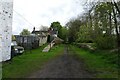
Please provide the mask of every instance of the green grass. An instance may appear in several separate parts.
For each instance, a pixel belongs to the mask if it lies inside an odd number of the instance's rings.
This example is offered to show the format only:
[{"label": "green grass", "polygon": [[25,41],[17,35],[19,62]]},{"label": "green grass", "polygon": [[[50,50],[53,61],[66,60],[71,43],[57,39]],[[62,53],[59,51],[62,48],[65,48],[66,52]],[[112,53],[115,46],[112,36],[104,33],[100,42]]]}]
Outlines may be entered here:
[{"label": "green grass", "polygon": [[3,71],[3,76],[1,77],[6,78],[21,78],[29,75],[29,74],[38,70],[41,69],[42,64],[43,65],[48,61],[54,58],[55,58],[60,55],[63,51],[63,46],[62,44],[60,45],[55,46],[49,51],[51,52],[42,52],[42,50],[46,45],[42,47],[40,47],[37,49],[31,50],[31,54],[30,51],[27,51],[22,55],[14,57],[12,61],[10,62],[4,63],[3,65],[3,69],[2,67]]},{"label": "green grass", "polygon": [[117,63],[114,63],[117,57],[118,56],[114,53],[113,55],[113,53],[109,54],[108,51],[102,51],[90,52],[89,50],[81,49],[75,46],[70,45],[72,46],[69,47],[74,51],[75,51],[75,55],[79,57],[77,58],[80,58],[84,60],[86,67],[87,65],[88,70],[96,74],[95,77],[98,78],[117,78],[118,76],[118,67]]}]

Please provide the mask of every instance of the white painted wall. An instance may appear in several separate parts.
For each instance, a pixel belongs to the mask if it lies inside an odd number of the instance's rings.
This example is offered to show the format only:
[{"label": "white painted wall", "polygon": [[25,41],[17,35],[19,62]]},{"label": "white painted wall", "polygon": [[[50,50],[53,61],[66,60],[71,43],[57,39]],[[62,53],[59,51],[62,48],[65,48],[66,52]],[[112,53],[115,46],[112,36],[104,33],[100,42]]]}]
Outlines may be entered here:
[{"label": "white painted wall", "polygon": [[46,43],[47,43],[47,36],[45,37],[39,37],[39,46],[41,46]]},{"label": "white painted wall", "polygon": [[0,62],[3,61],[9,60],[11,57],[11,42],[12,28],[12,21],[13,7],[13,0],[0,0]]}]

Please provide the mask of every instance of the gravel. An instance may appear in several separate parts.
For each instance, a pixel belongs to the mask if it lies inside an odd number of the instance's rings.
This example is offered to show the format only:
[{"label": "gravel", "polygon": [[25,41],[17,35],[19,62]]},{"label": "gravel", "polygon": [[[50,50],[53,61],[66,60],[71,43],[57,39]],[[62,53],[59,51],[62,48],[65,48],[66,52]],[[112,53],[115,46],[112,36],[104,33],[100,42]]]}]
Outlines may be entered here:
[{"label": "gravel", "polygon": [[71,56],[69,49],[68,51],[68,47],[65,46],[64,52],[65,53],[60,56],[50,61],[43,66],[41,70],[37,70],[39,71],[33,73],[29,76],[26,78],[92,78],[93,76],[93,74],[87,71],[84,65],[83,61],[77,60],[72,54]]}]

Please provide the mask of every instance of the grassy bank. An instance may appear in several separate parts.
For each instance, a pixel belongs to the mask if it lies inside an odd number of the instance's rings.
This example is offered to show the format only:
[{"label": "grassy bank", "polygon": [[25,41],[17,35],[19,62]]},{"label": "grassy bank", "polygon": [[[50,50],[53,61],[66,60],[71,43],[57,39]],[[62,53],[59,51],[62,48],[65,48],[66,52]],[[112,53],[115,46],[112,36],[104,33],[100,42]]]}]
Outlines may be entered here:
[{"label": "grassy bank", "polygon": [[90,52],[89,50],[81,49],[75,46],[72,46],[71,44],[70,48],[75,52],[75,54],[78,58],[82,58],[85,62],[85,64],[88,68],[88,70],[94,72],[97,79],[98,78],[117,78],[118,76],[118,64],[117,66],[118,55],[115,53],[111,53],[108,51],[100,51]]},{"label": "grassy bank", "polygon": [[64,45],[58,45],[53,47],[50,51],[51,52],[44,53],[46,52],[42,52],[43,49],[46,45],[42,47],[37,48],[39,49],[30,50],[32,51],[27,51],[22,55],[14,57],[12,61],[8,63],[8,62],[3,64],[3,69],[2,67],[3,71],[3,78],[21,78],[26,76],[35,71],[39,70],[43,64],[44,64],[48,61],[58,56],[62,53],[64,47],[62,46]]}]

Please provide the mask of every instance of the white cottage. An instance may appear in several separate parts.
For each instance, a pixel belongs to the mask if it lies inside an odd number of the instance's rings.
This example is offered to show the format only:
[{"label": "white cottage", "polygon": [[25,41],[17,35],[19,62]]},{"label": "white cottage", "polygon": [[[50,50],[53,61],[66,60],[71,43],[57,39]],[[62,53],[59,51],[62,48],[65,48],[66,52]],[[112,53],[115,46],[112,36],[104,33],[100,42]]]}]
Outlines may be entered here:
[{"label": "white cottage", "polygon": [[34,27],[32,32],[30,32],[34,35],[37,35],[39,39],[39,46],[41,46],[45,44],[46,42],[47,44],[47,41],[48,31],[43,31],[37,30],[39,31],[35,30],[35,27]]},{"label": "white cottage", "polygon": [[8,60],[11,58],[11,41],[12,27],[12,21],[13,7],[13,0],[0,0],[0,62]]}]

